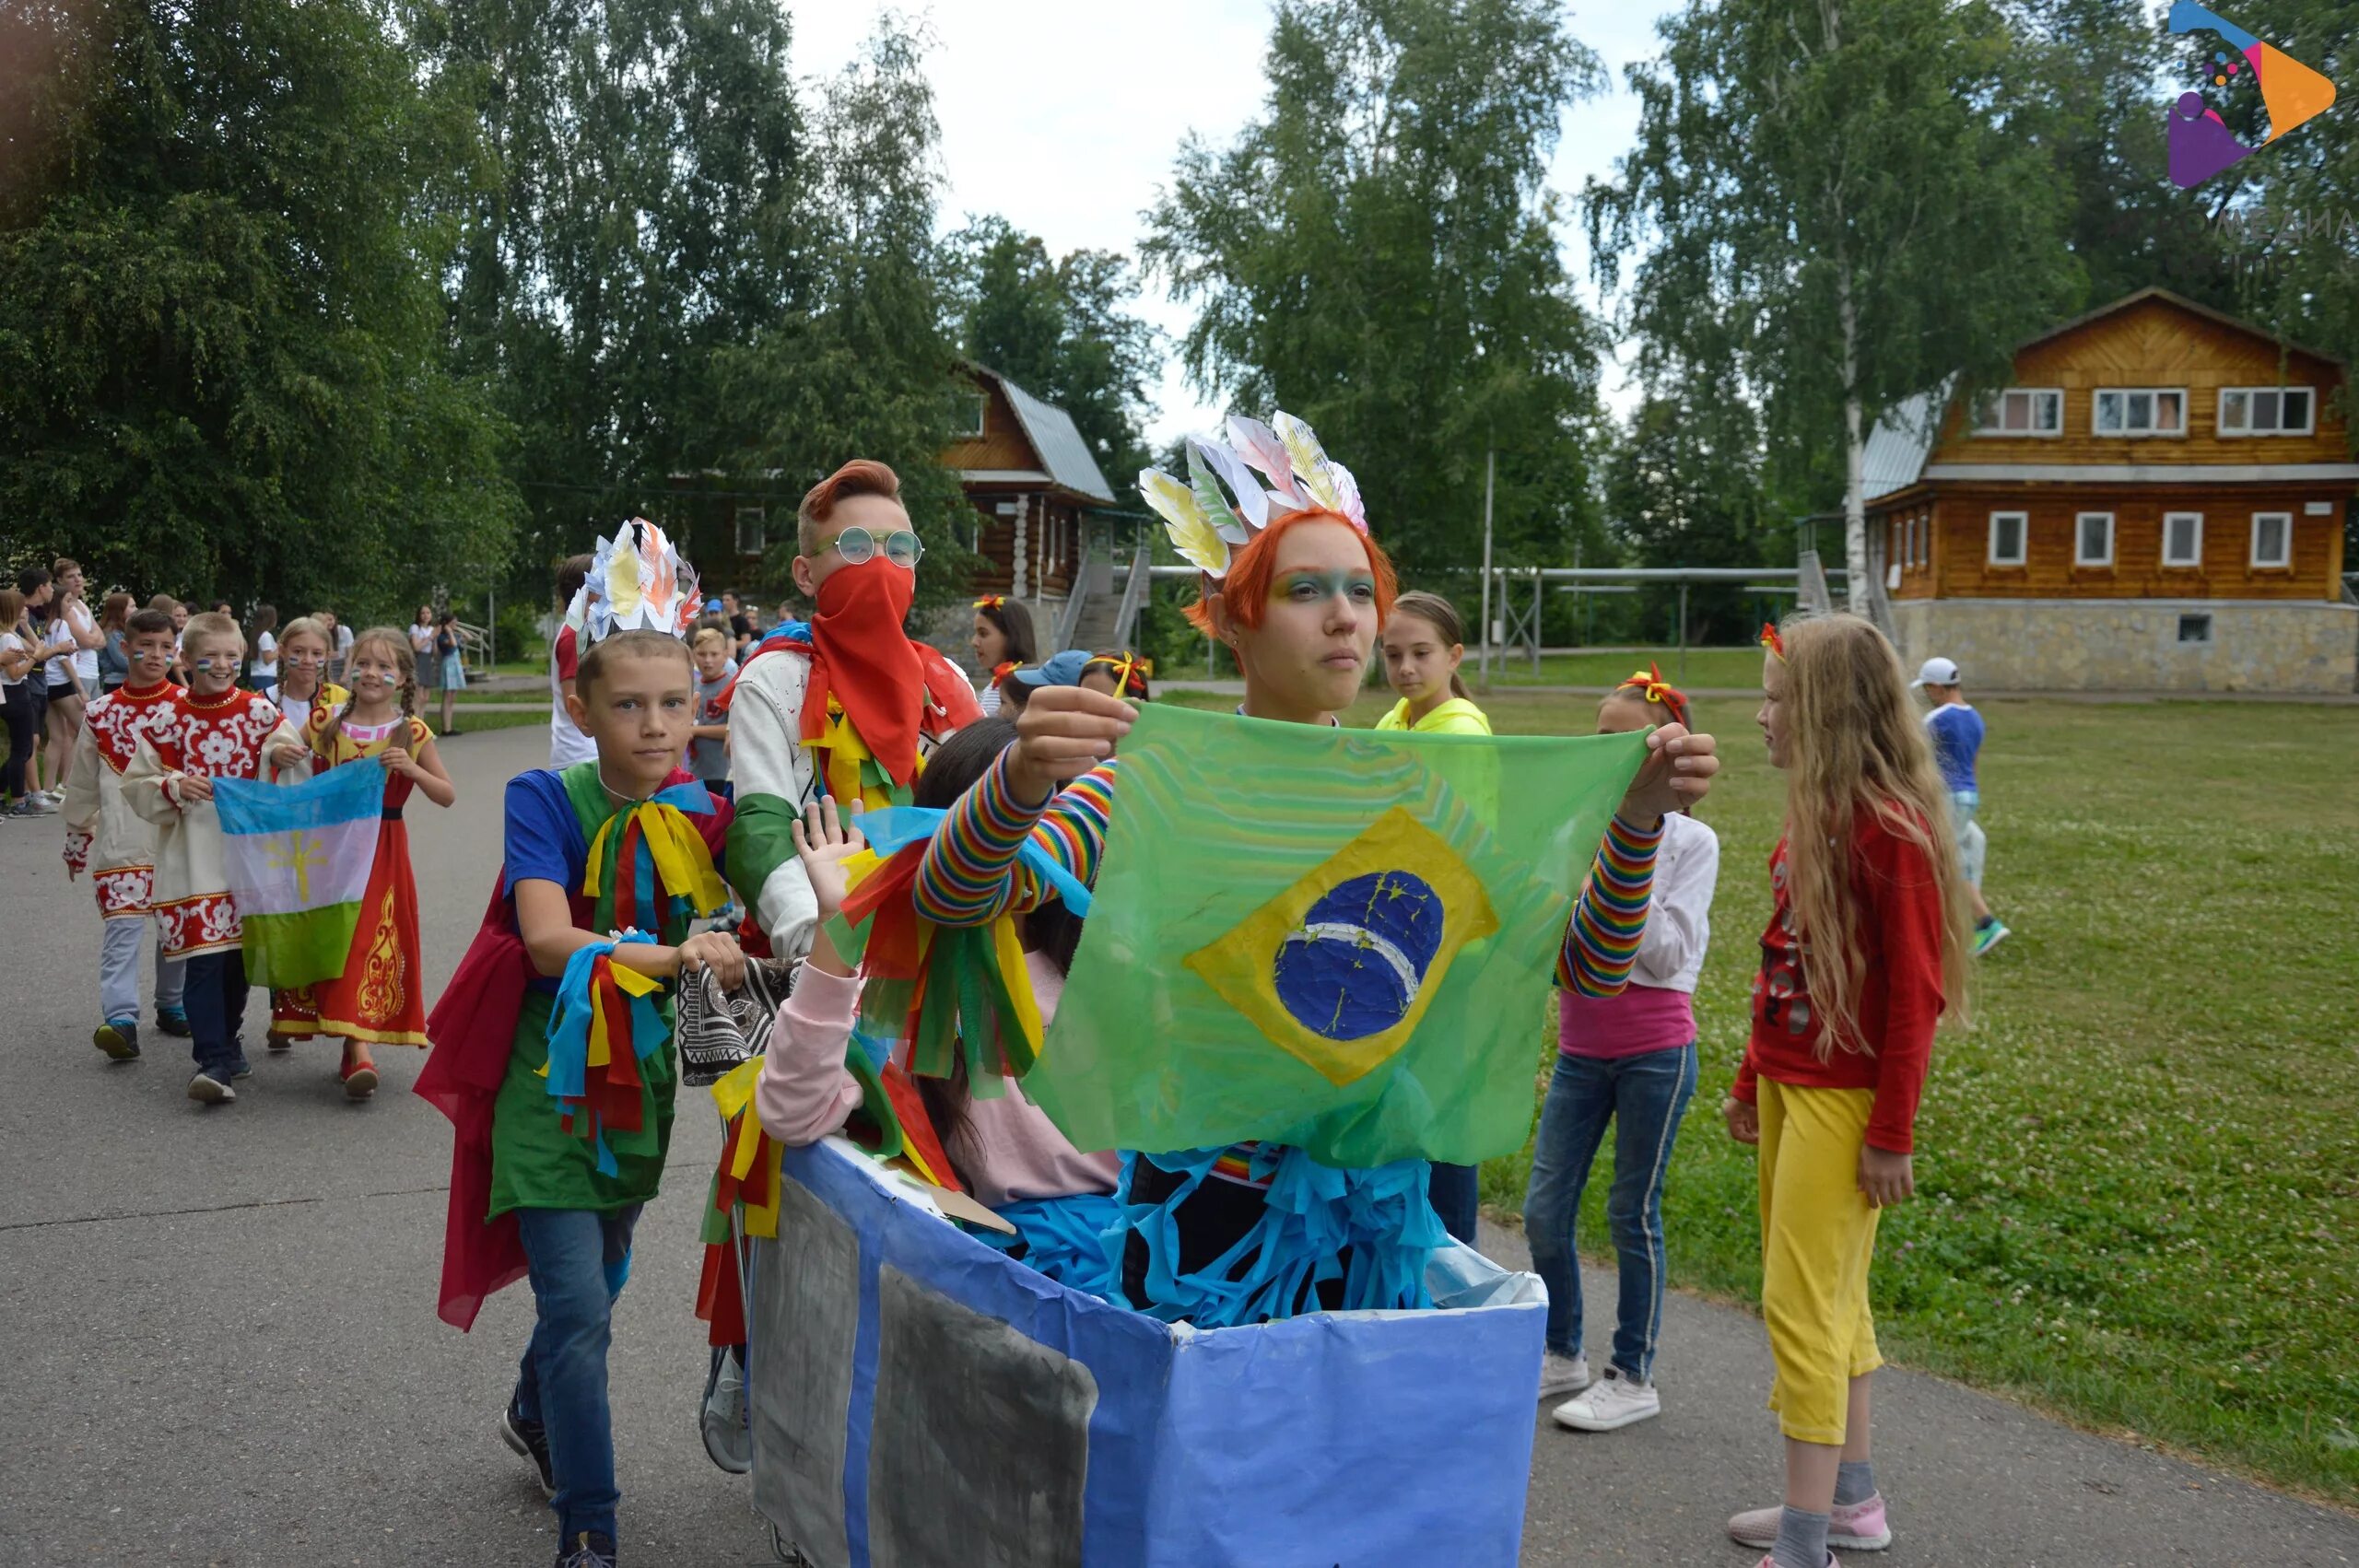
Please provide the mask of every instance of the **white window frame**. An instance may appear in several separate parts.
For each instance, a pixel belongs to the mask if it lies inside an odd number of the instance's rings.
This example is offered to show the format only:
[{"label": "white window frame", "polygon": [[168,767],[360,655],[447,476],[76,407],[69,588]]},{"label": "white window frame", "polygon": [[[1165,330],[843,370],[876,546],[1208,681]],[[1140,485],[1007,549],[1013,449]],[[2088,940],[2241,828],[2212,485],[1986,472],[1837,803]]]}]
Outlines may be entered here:
[{"label": "white window frame", "polygon": [[[2287,383],[2275,386],[2239,386],[2219,388],[2216,427],[2218,435],[2224,439],[2261,439],[2314,435],[2319,395],[2317,387]],[[2265,393],[2280,394],[2280,422],[2274,427],[2259,430],[2252,427],[2250,416],[2252,397]],[[2306,420],[2300,427],[2288,427],[2283,422],[2283,394],[2288,392],[2304,393],[2306,405]],[[2244,398],[2246,414],[2242,423],[2231,426],[2227,405],[2232,395]]]},{"label": "white window frame", "polygon": [[[1992,510],[1989,515],[1989,532],[1987,555],[1987,564],[1996,567],[2023,567],[2028,563],[2028,512],[2024,510]],[[2001,522],[2011,518],[2017,523],[2017,554],[2011,557],[1999,554]]]},{"label": "white window frame", "polygon": [[1919,515],[1919,564],[1920,568],[1931,568],[1931,540],[1932,517],[1931,512]]},{"label": "white window frame", "polygon": [[[739,556],[759,556],[766,551],[766,509],[762,507],[741,507],[735,508],[733,519],[734,546]],[[749,526],[752,544],[750,549],[747,544]]]},{"label": "white window frame", "polygon": [[[2096,389],[2092,392],[2090,427],[2093,436],[2108,439],[2183,439],[2188,435],[2189,413],[2187,388],[2180,387],[2105,387]],[[2142,395],[2152,398],[2168,394],[2179,399],[2179,424],[2176,429],[2147,428],[2136,429],[2127,428],[2129,397]],[[2100,411],[2107,397],[2121,397],[2125,428],[2110,431],[2102,427]]]},{"label": "white window frame", "polygon": [[979,439],[986,437],[990,397],[988,392],[979,390],[970,394],[974,401],[974,418],[971,429],[962,427],[953,432],[957,439]]},{"label": "white window frame", "polygon": [[[2256,511],[2252,517],[2249,564],[2253,569],[2288,569],[2292,567],[2294,514],[2289,511]],[[2268,561],[2261,558],[2260,546],[2264,522],[2272,519],[2282,523],[2283,552],[2282,558]]]},{"label": "white window frame", "polygon": [[[2073,564],[2077,568],[2111,568],[2115,565],[2117,521],[2116,514],[2109,510],[2081,510],[2074,514]],[[2102,519],[2106,526],[2106,548],[2102,557],[2092,557],[2085,553],[2083,524],[2092,519]]]},{"label": "white window frame", "polygon": [[[2008,387],[1988,394],[1982,406],[1975,411],[1976,425],[1970,433],[1977,437],[1997,437],[2008,439],[2060,439],[2064,432],[2064,390],[2060,387]],[[1986,415],[2001,414],[2005,400],[2017,394],[2034,399],[2031,409],[2034,425],[2026,429],[2010,429],[2001,425],[1987,425],[1982,422]],[[2053,399],[2054,424],[2052,428],[2040,428],[2036,423],[2040,398]]]},{"label": "white window frame", "polygon": [[[2195,510],[2166,510],[2162,516],[2161,565],[2164,568],[2181,569],[2201,568],[2202,561],[2202,538],[2204,527],[2204,513]],[[2193,524],[2193,547],[2191,556],[2177,559],[2172,553],[2172,524],[2181,519],[2191,520]]]}]

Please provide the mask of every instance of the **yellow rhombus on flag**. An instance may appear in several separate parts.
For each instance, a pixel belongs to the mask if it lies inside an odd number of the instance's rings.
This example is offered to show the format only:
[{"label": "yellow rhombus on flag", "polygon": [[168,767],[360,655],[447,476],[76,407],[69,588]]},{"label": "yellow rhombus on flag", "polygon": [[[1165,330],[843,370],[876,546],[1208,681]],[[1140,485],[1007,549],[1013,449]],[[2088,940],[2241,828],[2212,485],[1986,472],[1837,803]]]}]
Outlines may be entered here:
[{"label": "yellow rhombus on flag", "polygon": [[1520,1147],[1534,1114],[1532,1077],[1573,895],[1588,874],[1607,820],[1643,756],[1644,737],[1486,737],[1321,729],[1149,705],[1121,749],[1109,840],[1085,933],[1051,1029],[1023,1088],[1079,1148],[1168,1152],[1257,1139],[1298,1145],[1330,1164],[1367,1166],[1416,1155],[1467,1164]]}]

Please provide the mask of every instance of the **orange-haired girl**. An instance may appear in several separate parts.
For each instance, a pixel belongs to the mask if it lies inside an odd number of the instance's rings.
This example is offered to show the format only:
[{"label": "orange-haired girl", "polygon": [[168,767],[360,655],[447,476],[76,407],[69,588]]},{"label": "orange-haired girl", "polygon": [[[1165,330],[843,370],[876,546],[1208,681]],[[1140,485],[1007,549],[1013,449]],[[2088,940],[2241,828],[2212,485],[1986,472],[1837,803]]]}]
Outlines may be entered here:
[{"label": "orange-haired girl", "polygon": [[[1423,1257],[1446,1240],[1428,1203],[1388,1201],[1407,1183],[1412,1199],[1425,1184],[1423,1161],[1366,1170],[1320,1170],[1314,1192],[1302,1151],[1250,1143],[1224,1149],[1126,1153],[1122,1178],[1121,1295],[1141,1311],[1208,1328],[1319,1310],[1422,1305],[1421,1286],[1394,1294],[1383,1280],[1419,1280]],[[1233,419],[1229,429],[1246,454],[1194,442],[1237,492],[1238,509],[1209,517],[1188,486],[1151,470],[1141,487],[1169,524],[1176,548],[1204,573],[1191,621],[1232,648],[1244,678],[1246,716],[1330,727],[1355,698],[1396,589],[1391,563],[1368,532],[1349,474],[1328,461],[1307,427],[1279,415],[1285,444],[1265,427]],[[1120,790],[1115,751],[1135,711],[1114,696],[1080,685],[1045,685],[1032,694],[1017,724],[1018,740],[958,802],[929,844],[916,889],[920,912],[938,924],[977,925],[1045,902],[1050,890],[1017,859],[1027,840],[1085,883],[1093,880]],[[1601,875],[1622,899],[1580,898],[1566,940],[1564,962],[1601,992],[1625,983],[1663,814],[1702,795],[1717,765],[1710,737],[1661,731],[1600,855]],[[1315,1258],[1278,1256],[1313,1209],[1332,1219],[1341,1249]],[[1325,1270],[1344,1256],[1382,1260],[1367,1269]],[[1393,1229],[1367,1228],[1379,1194]],[[1243,473],[1247,462],[1270,476],[1274,497]],[[1215,1278],[1206,1259],[1238,1258],[1233,1271]]]},{"label": "orange-haired girl", "polygon": [[399,628],[374,626],[356,637],[347,661],[354,696],[343,706],[312,708],[304,733],[319,766],[334,766],[373,760],[386,774],[383,811],[374,865],[363,896],[358,924],[340,976],[308,987],[275,993],[270,1046],[283,1051],[295,1040],[325,1034],[344,1041],[339,1072],[346,1095],[359,1101],[373,1095],[378,1080],[370,1047],[381,1044],[425,1047],[428,1043],[417,895],[403,811],[413,790],[443,808],[455,801],[455,790],[437,754],[430,728],[414,715],[417,689],[409,641]]},{"label": "orange-haired girl", "polygon": [[1867,1284],[1880,1210],[1913,1196],[1914,1124],[1938,1021],[1964,1006],[1969,929],[1958,860],[1945,828],[1948,798],[1894,649],[1870,621],[1838,613],[1765,629],[1764,701],[1758,716],[1771,765],[1787,774],[1786,827],[1770,860],[1774,912],[1763,936],[1748,1048],[1723,1112],[1733,1138],[1758,1146],[1764,1308],[1777,1373],[1770,1398],[1785,1438],[1785,1504],[1735,1515],[1728,1529],[1742,1544],[1769,1548],[1762,1568],[1825,1568],[1829,1545],[1879,1550],[1891,1538],[1870,1458],[1870,1389],[1879,1356]]}]

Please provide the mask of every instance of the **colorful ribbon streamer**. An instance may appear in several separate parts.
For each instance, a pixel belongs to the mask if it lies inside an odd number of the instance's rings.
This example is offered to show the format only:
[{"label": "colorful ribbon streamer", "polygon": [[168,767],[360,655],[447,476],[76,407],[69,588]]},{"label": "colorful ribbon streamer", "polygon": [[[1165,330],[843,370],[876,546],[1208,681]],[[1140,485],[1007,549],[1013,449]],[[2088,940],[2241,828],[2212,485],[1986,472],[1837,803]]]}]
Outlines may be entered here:
[{"label": "colorful ribbon streamer", "polygon": [[654,1000],[663,991],[660,980],[611,962],[615,949],[623,944],[651,944],[653,938],[633,930],[613,940],[588,943],[569,956],[546,1030],[547,1059],[542,1071],[551,1097],[557,1101],[569,1131],[593,1141],[598,1172],[610,1177],[619,1171],[605,1137],[606,1129],[641,1130],[644,1085],[638,1065],[669,1042],[669,1031]]}]

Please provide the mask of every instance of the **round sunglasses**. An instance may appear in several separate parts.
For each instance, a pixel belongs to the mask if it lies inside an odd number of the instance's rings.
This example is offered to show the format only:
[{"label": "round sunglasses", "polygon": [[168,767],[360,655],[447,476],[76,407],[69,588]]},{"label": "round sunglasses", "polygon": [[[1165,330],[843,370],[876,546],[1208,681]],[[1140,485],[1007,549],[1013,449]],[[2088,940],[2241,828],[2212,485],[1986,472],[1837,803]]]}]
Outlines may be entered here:
[{"label": "round sunglasses", "polygon": [[[874,557],[877,552],[877,540],[870,531],[856,525],[843,529],[832,545],[848,564],[860,565]],[[923,555],[922,544],[914,532],[908,530],[895,530],[884,540],[884,554],[888,561],[906,569],[914,569]]]}]

